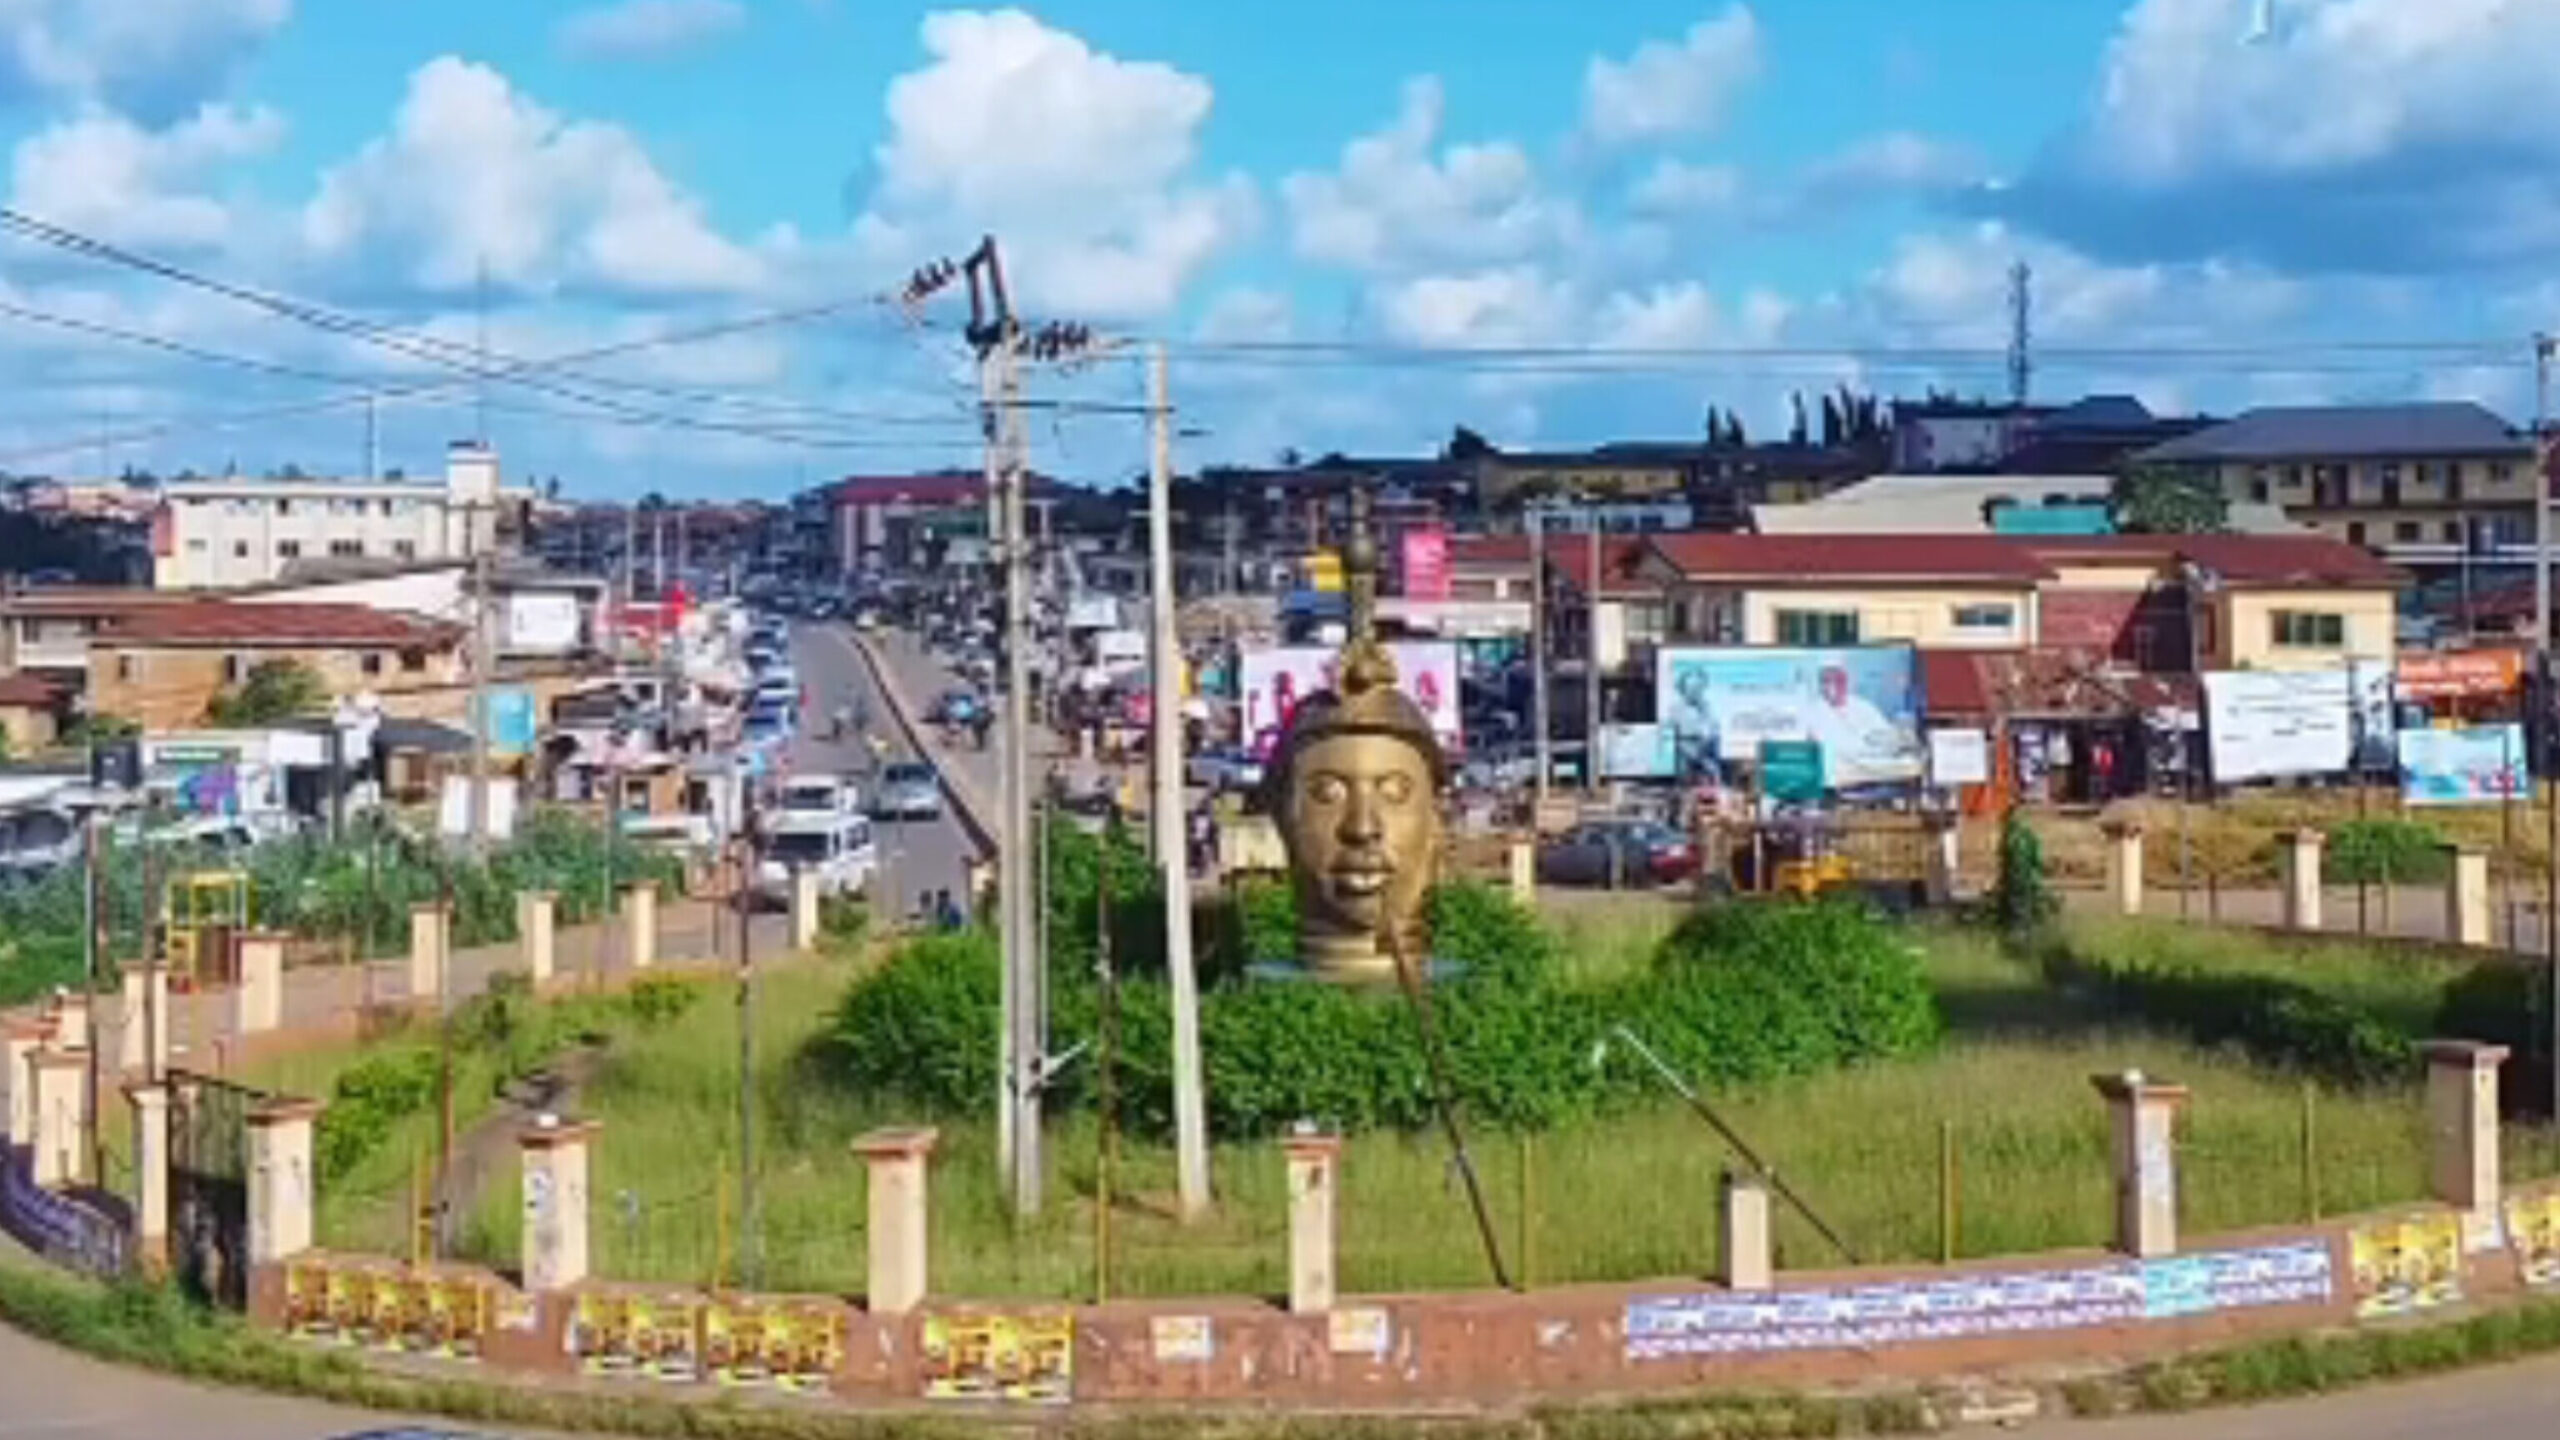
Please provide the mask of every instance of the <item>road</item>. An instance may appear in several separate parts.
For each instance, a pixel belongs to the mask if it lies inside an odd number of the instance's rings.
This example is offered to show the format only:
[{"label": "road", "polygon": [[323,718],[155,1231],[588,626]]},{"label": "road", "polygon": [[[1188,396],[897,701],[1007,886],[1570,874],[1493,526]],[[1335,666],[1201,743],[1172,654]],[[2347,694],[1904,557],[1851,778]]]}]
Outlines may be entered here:
[{"label": "road", "polygon": [[[832,623],[795,626],[792,645],[794,664],[810,695],[809,720],[792,742],[790,760],[795,771],[869,772],[868,744],[856,737],[840,743],[825,738],[828,719],[841,705],[868,717],[869,729],[886,740],[890,759],[923,759],[908,744],[845,629]],[[872,900],[884,918],[912,914],[927,893],[948,888],[966,904],[966,863],[976,853],[968,836],[947,808],[943,816],[933,821],[880,821],[874,830],[881,860]],[[913,695],[933,693],[920,687],[936,682],[930,674],[910,677],[902,671],[899,682]]]}]

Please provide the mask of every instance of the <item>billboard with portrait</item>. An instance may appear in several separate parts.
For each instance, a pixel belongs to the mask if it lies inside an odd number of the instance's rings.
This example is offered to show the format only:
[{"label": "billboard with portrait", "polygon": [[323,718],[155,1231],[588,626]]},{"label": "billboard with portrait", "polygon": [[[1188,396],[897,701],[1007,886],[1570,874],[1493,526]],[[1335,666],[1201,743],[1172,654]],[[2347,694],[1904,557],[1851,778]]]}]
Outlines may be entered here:
[{"label": "billboard with portrait", "polygon": [[1745,647],[1664,648],[1657,659],[1658,731],[1665,769],[1684,776],[1719,772],[1735,762],[1755,761],[1766,742],[1811,741],[1821,745],[1826,784],[1834,788],[1913,781],[1922,777],[1926,752],[1920,724],[1923,708],[1916,651],[1907,645],[1827,648]]},{"label": "billboard with portrait", "polygon": [[2525,773],[2526,750],[2523,725],[2510,723],[2459,728],[2408,729],[2396,735],[2402,794],[2409,805],[2496,803],[2525,794],[2530,784]]},{"label": "billboard with portrait", "polygon": [[[1239,657],[1241,736],[1257,754],[1267,754],[1298,704],[1316,692],[1332,688],[1340,651],[1323,645],[1246,648]],[[1400,689],[1422,709],[1445,750],[1455,753],[1461,746],[1457,643],[1445,641],[1390,641],[1386,646],[1396,665]]]}]

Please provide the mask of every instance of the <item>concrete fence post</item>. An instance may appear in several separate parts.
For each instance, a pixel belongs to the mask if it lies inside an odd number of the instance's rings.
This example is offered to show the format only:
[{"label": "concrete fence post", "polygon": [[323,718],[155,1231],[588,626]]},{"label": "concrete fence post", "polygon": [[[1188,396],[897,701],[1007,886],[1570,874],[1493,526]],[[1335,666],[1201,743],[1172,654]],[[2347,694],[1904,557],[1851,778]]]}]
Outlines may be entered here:
[{"label": "concrete fence post", "polygon": [[53,1043],[57,1048],[69,1050],[86,1050],[94,1041],[91,1007],[86,993],[58,990],[50,1003],[49,1011],[53,1024]]},{"label": "concrete fence post", "polygon": [[537,990],[549,984],[554,973],[556,957],[557,892],[548,890],[529,890],[518,893],[517,916],[520,949],[530,984]]},{"label": "concrete fence post", "polygon": [[589,1148],[599,1128],[594,1122],[564,1123],[547,1114],[521,1133],[523,1227],[521,1247],[525,1290],[532,1293],[562,1291],[582,1283],[589,1276]]},{"label": "concrete fence post", "polygon": [[2501,1138],[2499,1124],[2499,1069],[2510,1053],[2506,1047],[2470,1041],[2436,1040],[2420,1046],[2426,1062],[2431,1186],[2436,1198],[2482,1220],[2495,1220],[2502,1204]]},{"label": "concrete fence post", "polygon": [[[811,866],[801,865],[793,868],[791,874],[791,928],[793,948],[798,951],[812,950],[817,943],[821,927],[822,898],[819,872]],[[752,889],[747,901],[752,907]]]},{"label": "concrete fence post", "polygon": [[413,1002],[437,999],[443,994],[446,967],[449,962],[450,912],[441,902],[420,902],[411,906],[408,964],[408,998]]},{"label": "concrete fence post", "polygon": [[33,1072],[30,1064],[32,1056],[44,1045],[51,1031],[45,1023],[30,1019],[17,1019],[0,1026],[0,1064],[5,1064],[5,1073],[0,1073],[0,1086],[5,1086],[7,1105],[7,1139],[9,1146],[32,1146],[36,1137]]},{"label": "concrete fence post", "polygon": [[2454,943],[2467,946],[2488,946],[2492,939],[2490,882],[2487,852],[2481,849],[2457,845],[2446,845],[2449,862],[2446,896],[2446,933]]},{"label": "concrete fence post", "polygon": [[2116,1200],[2116,1248],[2136,1258],[2149,1259],[2174,1254],[2178,1244],[2178,1189],[2175,1144],[2175,1116],[2188,1096],[2187,1087],[2147,1079],[2139,1070],[2093,1077],[2093,1084],[2109,1103],[2111,1114],[2111,1154]]},{"label": "concrete fence post", "polygon": [[135,963],[124,969],[119,978],[118,1063],[122,1073],[160,1073],[167,1067],[169,1030],[171,1017],[166,970]]},{"label": "concrete fence post", "polygon": [[1511,898],[1523,907],[1534,908],[1537,898],[1536,849],[1534,839],[1526,836],[1513,836],[1507,842],[1507,882]]},{"label": "concrete fence post", "polygon": [[147,1274],[166,1269],[170,1210],[170,1094],[166,1084],[144,1083],[128,1086],[125,1092],[131,1109],[135,1257]]},{"label": "concrete fence post", "polygon": [[2325,839],[2323,833],[2310,827],[2280,833],[2277,838],[2283,860],[2283,923],[2288,930],[2319,931],[2323,924],[2322,862]]},{"label": "concrete fence post", "polygon": [[2119,916],[2138,917],[2143,913],[2146,893],[2146,880],[2144,868],[2144,830],[2139,823],[2127,820],[2113,820],[2102,827],[2107,840],[2107,883],[2111,907]]},{"label": "concrete fence post", "polygon": [[1729,1168],[1722,1176],[1719,1208],[1722,1269],[1718,1278],[1728,1288],[1739,1292],[1768,1290],[1773,1282],[1771,1207],[1769,1188],[1762,1177]]},{"label": "concrete fence post", "polygon": [[868,1172],[868,1305],[872,1313],[889,1316],[905,1315],[920,1305],[929,1292],[928,1172],[930,1156],[939,1136],[936,1128],[877,1129],[857,1138],[852,1148],[865,1160]]},{"label": "concrete fence post", "polygon": [[1317,1132],[1309,1127],[1282,1137],[1286,1156],[1289,1205],[1289,1310],[1296,1314],[1326,1313],[1334,1307],[1337,1290],[1337,1202],[1341,1141],[1338,1135]]},{"label": "concrete fence post", "polygon": [[631,884],[626,890],[624,910],[627,966],[633,973],[653,968],[657,957],[657,889],[654,882],[642,881]]},{"label": "concrete fence post", "polygon": [[252,932],[239,937],[239,977],[233,996],[235,1032],[243,1036],[267,1033],[282,1028],[283,1016],[285,936],[272,932]]},{"label": "concrete fence post", "polygon": [[34,1113],[31,1149],[31,1180],[40,1187],[58,1190],[87,1180],[89,1145],[88,1054],[47,1045],[31,1052],[26,1063]]},{"label": "concrete fence post", "polygon": [[1961,860],[1960,818],[1953,813],[1933,812],[1923,818],[1923,893],[1926,904],[1934,909],[1953,906],[1958,896]]},{"label": "concrete fence post", "polygon": [[248,1178],[248,1259],[253,1265],[285,1261],[311,1249],[315,1206],[312,1141],[321,1104],[315,1100],[281,1097],[258,1102],[246,1114]]}]

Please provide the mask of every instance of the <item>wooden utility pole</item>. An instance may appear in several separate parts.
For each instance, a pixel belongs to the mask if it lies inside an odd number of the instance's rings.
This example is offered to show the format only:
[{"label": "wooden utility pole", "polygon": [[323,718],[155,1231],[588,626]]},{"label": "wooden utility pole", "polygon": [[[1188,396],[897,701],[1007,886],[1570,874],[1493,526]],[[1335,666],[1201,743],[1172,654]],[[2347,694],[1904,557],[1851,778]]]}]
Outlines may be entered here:
[{"label": "wooden utility pole", "polygon": [[[2535,508],[2537,612],[2535,618],[2537,662],[2545,683],[2538,688],[2545,708],[2541,730],[2548,738],[2552,713],[2551,572],[2552,490],[2556,465],[2550,418],[2551,369],[2556,339],[2546,332],[2534,336],[2535,402],[2531,464]],[[2546,875],[2543,925],[2549,1001],[2553,1121],[2560,1125],[2560,770],[2555,770],[2546,792]]]},{"label": "wooden utility pole", "polygon": [[1588,589],[1586,600],[1587,640],[1585,662],[1585,744],[1583,762],[1585,793],[1597,795],[1600,782],[1601,675],[1600,642],[1603,545],[1598,511],[1586,508],[1587,531]]},{"label": "wooden utility pole", "polygon": [[1551,772],[1549,683],[1547,673],[1550,656],[1546,633],[1546,589],[1544,559],[1544,513],[1533,503],[1524,512],[1529,545],[1530,597],[1529,658],[1533,684],[1534,788],[1536,811],[1530,822],[1533,833],[1542,824],[1550,796]]},{"label": "wooden utility pole", "polygon": [[1153,834],[1163,884],[1167,963],[1171,989],[1179,1210],[1185,1221],[1198,1217],[1210,1202],[1197,983],[1191,923],[1191,880],[1184,822],[1184,735],[1179,703],[1180,657],[1171,530],[1172,429],[1167,356],[1161,342],[1152,348],[1149,365],[1151,445],[1149,525],[1154,653],[1151,754],[1154,781]]}]

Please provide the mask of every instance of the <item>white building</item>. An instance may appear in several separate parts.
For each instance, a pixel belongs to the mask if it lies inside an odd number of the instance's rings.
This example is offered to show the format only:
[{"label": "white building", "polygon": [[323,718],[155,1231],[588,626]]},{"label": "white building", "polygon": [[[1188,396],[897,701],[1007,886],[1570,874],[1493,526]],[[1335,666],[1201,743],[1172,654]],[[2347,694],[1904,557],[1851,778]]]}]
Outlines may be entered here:
[{"label": "white building", "polygon": [[496,451],[468,441],[451,445],[443,482],[333,479],[216,479],[168,481],[152,524],[157,589],[226,590],[273,581],[296,559],[375,559],[406,562],[467,559],[496,545],[500,506],[531,498],[527,493],[501,491]]}]

